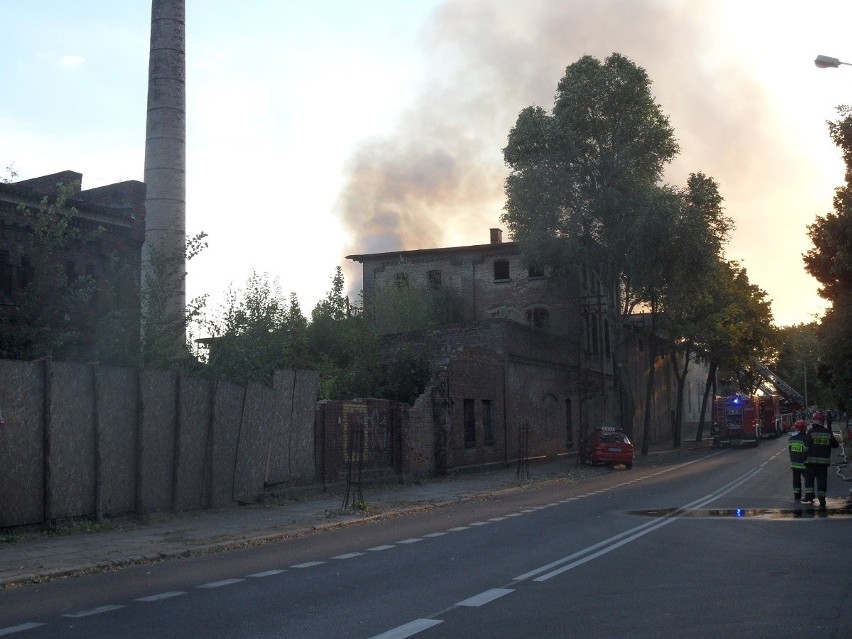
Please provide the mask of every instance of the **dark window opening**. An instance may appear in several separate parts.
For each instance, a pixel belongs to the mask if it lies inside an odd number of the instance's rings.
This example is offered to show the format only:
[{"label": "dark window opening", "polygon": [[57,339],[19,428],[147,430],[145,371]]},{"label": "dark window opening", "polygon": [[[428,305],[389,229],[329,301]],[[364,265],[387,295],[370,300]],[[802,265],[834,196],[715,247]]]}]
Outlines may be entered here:
[{"label": "dark window opening", "polygon": [[431,290],[436,290],[441,288],[442,284],[442,273],[438,270],[430,270],[427,274],[428,285]]},{"label": "dark window opening", "polygon": [[537,307],[526,311],[526,315],[527,323],[534,328],[541,329],[548,329],[550,324],[549,316],[549,312],[546,308]]},{"label": "dark window opening", "polygon": [[536,265],[531,265],[528,269],[528,278],[542,278],[546,275],[542,266]]},{"label": "dark window opening", "polygon": [[599,345],[599,324],[598,317],[592,314],[591,319],[591,351],[595,354],[599,353],[600,348]]},{"label": "dark window opening", "polygon": [[485,446],[493,446],[495,442],[495,438],[493,420],[493,402],[490,400],[482,400],[483,410],[484,442]]},{"label": "dark window opening", "polygon": [[12,267],[9,261],[9,251],[0,251],[0,292],[3,292],[11,296],[12,288]]},{"label": "dark window opening", "polygon": [[571,399],[566,399],[565,405],[566,411],[566,447],[569,448],[573,447],[573,429],[572,410],[572,406]]},{"label": "dark window opening", "polygon": [[494,262],[494,280],[509,280],[510,278],[509,262],[506,260],[498,260]]},{"label": "dark window opening", "polygon": [[395,273],[395,284],[397,288],[408,288],[408,275],[405,273]]},{"label": "dark window opening", "polygon": [[470,399],[464,399],[463,409],[464,429],[464,444],[466,448],[476,447],[476,434],[475,419],[474,400]]}]

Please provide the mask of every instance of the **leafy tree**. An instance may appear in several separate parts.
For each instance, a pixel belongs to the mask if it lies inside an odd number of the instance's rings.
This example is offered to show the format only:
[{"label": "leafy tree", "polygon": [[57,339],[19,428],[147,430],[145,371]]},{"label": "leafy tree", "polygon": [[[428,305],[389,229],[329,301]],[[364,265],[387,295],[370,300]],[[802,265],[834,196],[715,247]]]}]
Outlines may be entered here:
[{"label": "leafy tree", "polygon": [[97,361],[103,364],[115,366],[135,367],[139,365],[140,357],[140,319],[138,303],[140,282],[138,270],[118,255],[112,255],[107,257],[97,291],[99,311],[96,320],[96,343]]},{"label": "leafy tree", "polygon": [[208,375],[242,384],[251,380],[271,385],[275,369],[294,368],[294,358],[302,357],[306,321],[293,294],[289,305],[283,296],[277,283],[270,283],[266,274],[261,275],[253,272],[248,279],[241,296],[232,289],[228,291],[225,304],[219,317],[206,323],[210,337],[205,340],[208,345],[208,354],[206,359]]},{"label": "leafy tree", "polygon": [[721,370],[733,372],[741,390],[746,390],[749,382],[740,372],[751,370],[754,357],[768,359],[775,341],[775,331],[772,320],[771,306],[764,291],[750,282],[746,270],[735,261],[719,261],[714,271],[714,276],[706,280],[707,289],[705,299],[707,305],[696,308],[694,328],[691,332],[696,351],[710,363],[702,406],[701,419],[696,437],[698,442],[703,436],[703,419],[711,391],[715,394],[714,386],[717,372]]},{"label": "leafy tree", "polygon": [[182,370],[190,372],[197,371],[199,366],[192,342],[190,327],[200,319],[208,297],[204,295],[189,302],[184,309],[175,310],[171,308],[172,292],[175,288],[182,288],[186,277],[185,263],[196,256],[207,247],[206,233],[202,232],[192,237],[187,237],[182,256],[161,248],[152,248],[143,267],[141,300],[142,316],[142,362],[145,367]]},{"label": "leafy tree", "polygon": [[852,294],[852,106],[840,106],[837,110],[840,116],[838,120],[828,123],[830,138],[841,149],[846,168],[844,185],[836,189],[833,204],[833,212],[818,217],[807,229],[814,246],[804,255],[805,269],[820,282],[819,294],[832,304],[822,321],[820,332],[823,339],[823,360],[826,366],[824,376],[831,386],[835,400],[838,405],[848,408],[852,399],[852,365],[849,360],[852,353]]},{"label": "leafy tree", "polygon": [[55,200],[45,196],[35,210],[20,204],[18,210],[26,219],[31,229],[22,251],[27,257],[24,272],[25,283],[16,300],[16,314],[4,317],[0,340],[0,353],[3,357],[25,359],[47,356],[71,360],[94,359],[96,314],[94,306],[96,285],[92,276],[71,274],[66,264],[67,255],[72,246],[85,244],[96,240],[102,229],[85,232],[74,222],[78,211],[68,202],[79,185],[70,184],[61,186]]},{"label": "leafy tree", "polygon": [[715,277],[733,222],[724,212],[718,185],[713,179],[701,173],[689,175],[686,189],[679,192],[679,204],[667,240],[659,242],[658,254],[663,269],[658,279],[664,311],[663,320],[664,331],[671,335],[673,348],[672,358],[677,384],[677,396],[673,443],[675,447],[681,446],[685,382],[690,364],[700,352],[699,343],[701,339],[707,314],[713,307],[711,278]]},{"label": "leafy tree", "polygon": [[690,175],[685,189],[660,188],[642,223],[642,231],[637,239],[639,250],[631,264],[633,271],[626,281],[632,285],[624,294],[635,296],[634,305],[641,305],[648,311],[645,325],[649,342],[642,454],[647,454],[650,431],[652,397],[658,352],[658,334],[666,333],[672,346],[672,359],[678,384],[678,408],[675,421],[674,445],[679,447],[682,419],[682,399],[688,367],[697,350],[693,334],[712,300],[708,295],[708,280],[714,276],[721,252],[733,223],[724,213],[717,185],[713,179],[699,173]]},{"label": "leafy tree", "polygon": [[[612,354],[615,362],[620,360],[624,324],[631,308],[629,296],[623,296],[636,254],[637,240],[641,234],[648,207],[666,164],[678,153],[678,146],[667,118],[653,99],[646,71],[616,52],[603,62],[587,55],[568,67],[558,86],[552,114],[539,107],[526,107],[520,114],[504,149],[504,158],[511,171],[506,181],[507,199],[502,219],[526,255],[535,255],[543,265],[552,265],[557,272],[570,272],[576,264],[593,265],[616,303],[609,305],[610,323],[614,333]],[[624,367],[615,367],[616,375],[623,376]],[[629,386],[620,379],[623,389]]]},{"label": "leafy tree", "polygon": [[819,374],[822,349],[820,324],[815,321],[778,328],[778,353],[773,370],[788,384],[801,394],[807,403],[822,406],[828,406],[832,400],[830,387],[825,386]]}]

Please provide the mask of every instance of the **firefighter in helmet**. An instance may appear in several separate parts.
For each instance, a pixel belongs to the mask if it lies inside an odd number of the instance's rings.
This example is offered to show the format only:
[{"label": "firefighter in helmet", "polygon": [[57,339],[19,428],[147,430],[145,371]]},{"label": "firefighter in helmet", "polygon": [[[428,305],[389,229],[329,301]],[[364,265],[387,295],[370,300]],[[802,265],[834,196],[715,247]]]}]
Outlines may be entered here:
[{"label": "firefighter in helmet", "polygon": [[788,444],[789,455],[793,478],[793,500],[800,501],[802,497],[802,478],[805,471],[807,454],[807,448],[805,441],[807,426],[805,420],[798,420],[794,425],[794,429],[789,437]]},{"label": "firefighter in helmet", "polygon": [[816,411],[812,418],[812,425],[805,435],[805,444],[807,448],[807,454],[805,468],[805,480],[804,495],[801,501],[805,503],[814,503],[814,484],[816,481],[816,496],[819,502],[819,508],[825,511],[826,505],[827,477],[831,454],[831,449],[839,446],[838,442],[831,431],[824,426],[824,414],[820,411]]}]

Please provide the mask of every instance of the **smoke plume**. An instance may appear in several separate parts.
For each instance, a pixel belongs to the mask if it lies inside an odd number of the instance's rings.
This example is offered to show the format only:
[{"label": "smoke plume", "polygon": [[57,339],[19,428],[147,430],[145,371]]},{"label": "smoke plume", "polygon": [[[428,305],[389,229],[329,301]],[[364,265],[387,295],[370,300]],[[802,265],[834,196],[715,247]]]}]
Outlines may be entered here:
[{"label": "smoke plume", "polygon": [[[351,238],[348,254],[488,243],[488,228],[498,225],[504,199],[503,184],[507,173],[501,151],[520,110],[532,104],[551,110],[556,87],[567,66],[588,53],[602,60],[617,51],[648,71],[656,101],[669,116],[683,151],[667,173],[668,182],[683,186],[689,173],[702,171],[719,181],[724,199],[749,198],[749,190],[792,158],[781,157],[768,164],[763,150],[773,135],[774,123],[756,118],[744,118],[742,112],[766,113],[766,97],[736,60],[717,55],[701,57],[701,52],[725,50],[713,41],[711,2],[704,0],[678,1],[588,0],[527,0],[520,2],[493,0],[448,0],[435,11],[422,37],[430,70],[409,110],[402,114],[390,136],[364,141],[350,159],[339,209]],[[352,293],[360,292],[360,265],[347,263],[347,282],[354,282]],[[737,220],[738,227],[763,221]],[[688,59],[683,52],[700,52]]]}]

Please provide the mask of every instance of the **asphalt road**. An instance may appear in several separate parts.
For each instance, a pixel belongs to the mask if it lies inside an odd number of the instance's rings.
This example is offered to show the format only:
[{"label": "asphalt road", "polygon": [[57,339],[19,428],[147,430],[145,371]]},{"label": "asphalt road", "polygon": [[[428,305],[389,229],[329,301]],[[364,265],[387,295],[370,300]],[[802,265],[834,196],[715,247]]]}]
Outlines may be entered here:
[{"label": "asphalt road", "polygon": [[784,439],[751,449],[702,452],[686,462],[651,468],[639,462],[628,472],[603,471],[584,482],[559,484],[227,553],[136,567],[0,592],[0,635],[38,638],[105,637],[385,638],[480,637],[719,637],[728,634],[751,637],[807,636],[846,637],[851,627],[852,523],[844,496],[850,486],[830,477],[829,514],[793,509]]}]

